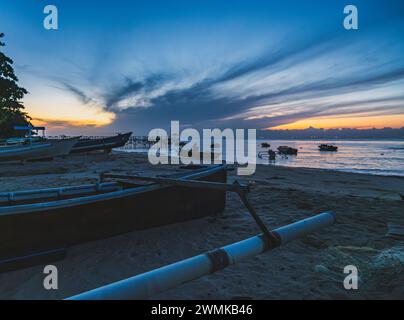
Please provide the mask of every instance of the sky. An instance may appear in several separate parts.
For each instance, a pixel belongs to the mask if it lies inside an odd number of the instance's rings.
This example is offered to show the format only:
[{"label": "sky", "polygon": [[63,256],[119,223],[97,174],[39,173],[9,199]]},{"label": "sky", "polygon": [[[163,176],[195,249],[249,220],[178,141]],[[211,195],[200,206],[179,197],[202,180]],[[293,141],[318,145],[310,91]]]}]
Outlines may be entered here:
[{"label": "sky", "polygon": [[[311,126],[319,128],[376,128],[404,126],[404,0],[323,1],[193,0],[104,1],[86,0],[0,0],[0,31],[6,34],[4,52],[13,58],[15,70],[22,84],[30,93],[22,100],[35,125],[46,125],[49,134],[92,134],[103,135],[129,131],[142,135],[154,128],[168,128],[171,120],[179,120],[183,127],[210,128],[302,129]],[[356,5],[359,13],[359,30],[347,30],[343,27],[344,7],[348,4]],[[49,4],[57,5],[59,30],[47,30],[43,27],[44,7]]]}]

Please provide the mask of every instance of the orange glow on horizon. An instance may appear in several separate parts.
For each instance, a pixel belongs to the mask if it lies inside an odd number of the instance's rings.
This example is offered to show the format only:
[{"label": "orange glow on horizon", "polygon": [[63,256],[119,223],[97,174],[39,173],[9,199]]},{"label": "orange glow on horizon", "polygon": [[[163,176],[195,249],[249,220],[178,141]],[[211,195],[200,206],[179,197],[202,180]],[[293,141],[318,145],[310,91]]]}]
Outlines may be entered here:
[{"label": "orange glow on horizon", "polygon": [[58,119],[49,119],[35,118],[33,117],[32,121],[31,121],[33,125],[38,126],[44,126],[48,129],[68,129],[72,127],[94,127],[92,128],[102,127],[110,124],[113,121],[98,121],[94,119],[88,120]]},{"label": "orange glow on horizon", "polygon": [[28,96],[26,100],[25,99],[26,110],[32,119],[32,123],[39,126],[44,126],[48,129],[66,130],[67,131],[72,128],[89,127],[96,128],[109,125],[115,120],[115,114],[112,112],[106,111],[102,106],[95,103],[84,104],[67,94],[61,94],[58,92],[50,90],[46,95],[49,100],[43,101],[40,94],[38,93],[34,96]]},{"label": "orange glow on horizon", "polygon": [[380,116],[348,117],[322,118],[310,118],[297,121],[293,123],[267,128],[264,130],[295,130],[306,129],[310,127],[319,128],[330,129],[345,128],[368,129],[374,128],[381,129],[387,127],[395,128],[399,128],[404,127],[404,114],[399,115]]}]

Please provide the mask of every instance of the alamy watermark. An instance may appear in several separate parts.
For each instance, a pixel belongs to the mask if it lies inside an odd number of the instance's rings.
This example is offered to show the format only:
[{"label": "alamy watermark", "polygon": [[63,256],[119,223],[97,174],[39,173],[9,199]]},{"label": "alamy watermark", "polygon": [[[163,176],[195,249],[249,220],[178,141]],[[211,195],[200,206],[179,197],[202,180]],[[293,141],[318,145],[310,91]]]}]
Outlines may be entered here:
[{"label": "alamy watermark", "polygon": [[198,130],[191,128],[186,128],[180,132],[180,126],[179,121],[171,121],[170,134],[168,134],[166,130],[159,128],[151,130],[148,135],[150,141],[154,143],[149,150],[148,155],[150,164],[182,164],[186,165],[193,164],[220,164],[224,160],[228,163],[236,163],[243,166],[237,168],[237,175],[251,175],[255,173],[256,167],[256,129],[226,129],[222,130],[218,129],[203,129],[201,134]]},{"label": "alamy watermark", "polygon": [[358,288],[358,281],[359,279],[358,274],[358,270],[356,266],[352,265],[348,265],[344,267],[344,274],[347,274],[343,282],[344,288],[347,290],[357,290]]},{"label": "alamy watermark", "polygon": [[46,275],[43,281],[43,285],[46,290],[57,290],[58,288],[58,270],[56,266],[52,265],[46,265],[44,268],[43,273],[46,274]]},{"label": "alamy watermark", "polygon": [[58,10],[56,6],[54,5],[46,5],[44,8],[43,13],[46,15],[43,21],[43,25],[46,30],[58,30]]},{"label": "alamy watermark", "polygon": [[[46,15],[43,21],[43,25],[46,30],[58,30],[59,26],[58,25],[58,9],[55,5],[49,4],[44,7],[43,12]],[[358,23],[358,10],[357,6],[351,4],[345,6],[343,12],[347,16],[345,16],[343,21],[343,25],[346,30],[356,30],[359,28]]]},{"label": "alamy watermark", "polygon": [[346,15],[343,22],[343,25],[346,30],[357,30],[359,26],[358,17],[358,10],[356,6],[354,5],[348,5],[344,7],[344,14]]}]

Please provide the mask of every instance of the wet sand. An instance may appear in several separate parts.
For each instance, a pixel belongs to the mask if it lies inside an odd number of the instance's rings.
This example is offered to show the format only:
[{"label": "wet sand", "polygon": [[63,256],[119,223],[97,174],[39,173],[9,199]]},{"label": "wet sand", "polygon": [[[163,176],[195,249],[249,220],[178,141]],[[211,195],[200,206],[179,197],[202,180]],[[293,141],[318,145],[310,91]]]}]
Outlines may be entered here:
[{"label": "wet sand", "polygon": [[[258,165],[256,175],[245,177],[237,177],[234,172],[229,172],[229,180],[255,181],[250,198],[252,203],[269,228],[275,228],[323,211],[332,210],[338,215],[338,221],[336,225],[272,251],[203,278],[178,287],[152,298],[162,299],[404,299],[404,241],[386,237],[388,223],[404,225],[404,178],[366,175],[322,170]],[[228,193],[226,210],[219,216],[127,234],[70,248],[66,259],[55,263],[59,271],[59,290],[45,290],[42,285],[44,277],[42,266],[0,274],[0,299],[60,299],[143,272],[252,236],[259,232],[257,227],[237,197]],[[21,164],[0,164],[0,192],[97,182],[99,172],[110,171],[140,173],[151,176],[157,173],[156,168],[148,164],[146,157],[139,154],[114,153],[109,155],[105,154],[77,155],[52,161]],[[343,267],[347,265],[356,265],[359,270],[359,290],[346,291],[343,286]],[[159,166],[158,171],[169,170],[164,166]]]}]

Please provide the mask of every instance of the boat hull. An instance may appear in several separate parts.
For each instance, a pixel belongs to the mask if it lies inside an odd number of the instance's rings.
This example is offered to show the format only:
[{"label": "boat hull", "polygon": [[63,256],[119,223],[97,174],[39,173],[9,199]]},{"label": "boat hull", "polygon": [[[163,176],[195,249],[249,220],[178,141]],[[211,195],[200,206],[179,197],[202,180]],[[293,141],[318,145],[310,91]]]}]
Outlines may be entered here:
[{"label": "boat hull", "polygon": [[[225,207],[225,192],[216,190],[196,189],[174,186],[162,186],[158,184],[153,184],[146,186],[141,186],[130,189],[80,198],[70,199],[31,205],[0,207],[0,260],[8,259],[54,249],[64,248],[84,242],[105,238],[133,231],[146,229],[200,218],[222,212]],[[204,171],[188,174],[192,179],[204,181],[226,182],[227,176],[225,168],[221,166]]]},{"label": "boat hull", "polygon": [[31,145],[21,145],[23,146],[16,145],[4,147],[0,147],[0,162],[15,161],[20,161],[40,158],[43,154],[48,152],[52,147],[52,143],[35,143]]},{"label": "boat hull", "polygon": [[68,139],[57,141],[52,141],[36,142],[31,144],[23,145],[17,145],[2,147],[0,147],[0,162],[13,161],[37,160],[53,158],[55,157],[68,155],[73,147],[77,142],[78,138],[74,138],[72,139]]},{"label": "boat hull", "polygon": [[99,139],[83,139],[78,141],[72,149],[70,153],[78,153],[105,150],[109,151],[110,149],[121,147],[125,145],[129,139],[132,133],[130,132],[125,134],[121,134],[116,136]]},{"label": "boat hull", "polygon": [[47,158],[51,158],[64,156],[69,155],[72,149],[79,139],[80,138],[70,138],[72,139],[54,140],[51,142],[53,147],[48,150],[42,154],[42,158],[46,159]]},{"label": "boat hull", "polygon": [[338,151],[338,147],[334,146],[327,146],[329,145],[325,146],[321,145],[320,147],[319,145],[319,151],[328,152],[336,152]]}]

